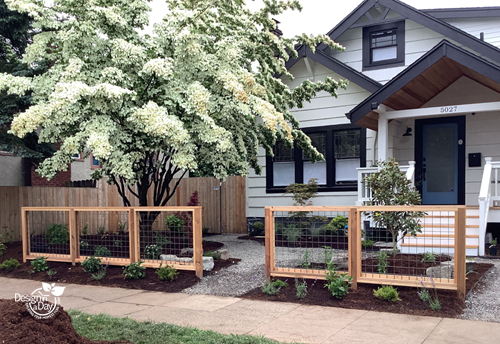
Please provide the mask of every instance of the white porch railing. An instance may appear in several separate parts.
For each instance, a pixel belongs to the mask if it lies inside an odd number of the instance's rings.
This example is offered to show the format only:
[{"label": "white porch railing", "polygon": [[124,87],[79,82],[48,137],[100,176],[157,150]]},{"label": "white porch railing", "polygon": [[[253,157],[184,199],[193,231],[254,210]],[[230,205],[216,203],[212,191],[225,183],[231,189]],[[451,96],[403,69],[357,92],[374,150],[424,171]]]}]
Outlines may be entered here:
[{"label": "white porch railing", "polygon": [[[370,188],[364,183],[364,179],[370,175],[378,171],[379,167],[367,167],[363,168],[358,168],[358,200],[355,205],[362,205],[366,202],[370,201],[372,194]],[[414,183],[415,165],[415,161],[410,161],[408,165],[400,166],[400,170],[406,173],[407,179],[411,181],[413,187]]]},{"label": "white porch railing", "polygon": [[[490,206],[493,201],[500,201],[499,176],[500,162],[492,162],[491,156],[484,159],[486,163],[483,173],[479,196],[478,200],[479,206],[479,255],[484,257],[485,251],[485,238]],[[494,185],[492,191],[492,183]]]}]

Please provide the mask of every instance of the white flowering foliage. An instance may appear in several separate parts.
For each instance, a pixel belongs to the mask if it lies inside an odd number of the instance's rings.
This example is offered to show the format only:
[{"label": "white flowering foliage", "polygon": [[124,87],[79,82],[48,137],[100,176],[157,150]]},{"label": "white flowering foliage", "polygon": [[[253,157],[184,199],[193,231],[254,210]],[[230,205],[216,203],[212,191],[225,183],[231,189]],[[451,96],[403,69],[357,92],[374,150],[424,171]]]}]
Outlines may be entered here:
[{"label": "white flowering foliage", "polygon": [[116,185],[126,204],[125,190],[138,197],[143,205],[149,187],[155,187],[154,205],[164,205],[174,192],[166,188],[176,172],[187,170],[196,171],[202,169],[217,178],[224,179],[230,174],[245,175],[250,167],[260,173],[261,169],[257,161],[258,147],[264,147],[269,155],[276,140],[295,141],[316,161],[323,157],[313,148],[289,110],[310,100],[317,92],[326,91],[334,95],[337,89],[345,86],[345,82],[328,79],[317,84],[307,81],[292,91],[274,75],[283,74],[291,77],[284,64],[291,57],[296,57],[294,44],[306,44],[313,48],[323,42],[334,49],[342,48],[325,36],[299,36],[293,39],[280,38],[269,32],[276,27],[272,17],[284,11],[302,9],[297,1],[266,0],[264,9],[252,13],[241,0],[166,0],[165,19],[156,25],[152,35],[141,35],[140,31],[148,22],[148,0],[50,0],[5,0],[9,8],[31,15],[38,33],[26,51],[24,61],[31,64],[46,60],[51,66],[47,73],[30,79],[0,74],[0,90],[13,94],[32,92],[33,105],[15,118],[11,126],[11,132],[21,137],[37,129],[41,140],[60,144],[61,149],[40,165],[39,172],[46,177],[53,177],[68,166],[74,153],[92,151],[103,168],[94,172],[94,177],[105,175]]}]

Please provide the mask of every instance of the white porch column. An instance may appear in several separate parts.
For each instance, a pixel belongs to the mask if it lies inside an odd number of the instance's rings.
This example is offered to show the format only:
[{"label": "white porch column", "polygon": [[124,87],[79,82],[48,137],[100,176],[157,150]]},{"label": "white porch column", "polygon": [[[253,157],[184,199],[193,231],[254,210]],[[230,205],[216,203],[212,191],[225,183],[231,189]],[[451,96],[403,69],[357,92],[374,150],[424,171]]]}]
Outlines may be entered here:
[{"label": "white porch column", "polygon": [[378,160],[386,161],[388,156],[388,137],[389,135],[388,120],[385,113],[379,113],[378,126]]}]

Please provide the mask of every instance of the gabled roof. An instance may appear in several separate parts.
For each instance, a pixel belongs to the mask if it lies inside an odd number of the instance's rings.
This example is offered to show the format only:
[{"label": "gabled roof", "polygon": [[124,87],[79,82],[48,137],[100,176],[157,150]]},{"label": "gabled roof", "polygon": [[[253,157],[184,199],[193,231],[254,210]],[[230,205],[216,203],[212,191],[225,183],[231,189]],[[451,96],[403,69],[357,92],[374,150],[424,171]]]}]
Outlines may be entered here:
[{"label": "gabled roof", "polygon": [[[447,38],[455,41],[473,50],[482,55],[500,63],[500,49],[469,34],[461,30],[456,27],[438,19],[429,14],[414,8],[398,0],[365,0],[340,23],[327,34],[333,40],[335,40],[348,29],[353,25],[371,9],[376,3],[390,9],[399,14],[404,18],[410,19],[421,25],[441,34]],[[324,50],[327,46],[321,43],[318,47],[319,50]]]},{"label": "gabled roof", "polygon": [[351,122],[377,131],[378,123],[378,114],[372,110],[383,104],[395,110],[399,110],[419,108],[460,78],[464,76],[500,93],[500,67],[478,56],[447,41],[443,40],[432,49],[352,110],[347,115]]},{"label": "gabled roof", "polygon": [[372,93],[378,90],[382,85],[374,80],[345,64],[321,51],[316,50],[314,54],[306,45],[301,45],[298,49],[298,59],[290,59],[286,64],[286,68],[290,69],[296,62],[302,58],[308,57],[333,71],[343,77],[357,85]]}]

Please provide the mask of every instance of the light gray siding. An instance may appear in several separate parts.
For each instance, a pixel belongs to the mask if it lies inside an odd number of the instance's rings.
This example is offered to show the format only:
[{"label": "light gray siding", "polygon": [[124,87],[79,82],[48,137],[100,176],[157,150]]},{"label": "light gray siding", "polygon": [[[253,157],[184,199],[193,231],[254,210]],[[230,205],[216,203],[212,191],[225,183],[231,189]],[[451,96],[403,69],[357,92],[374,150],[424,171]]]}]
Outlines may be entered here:
[{"label": "light gray siding", "polygon": [[22,164],[22,158],[14,156],[8,155],[4,155],[0,154],[0,186],[24,186]]}]

